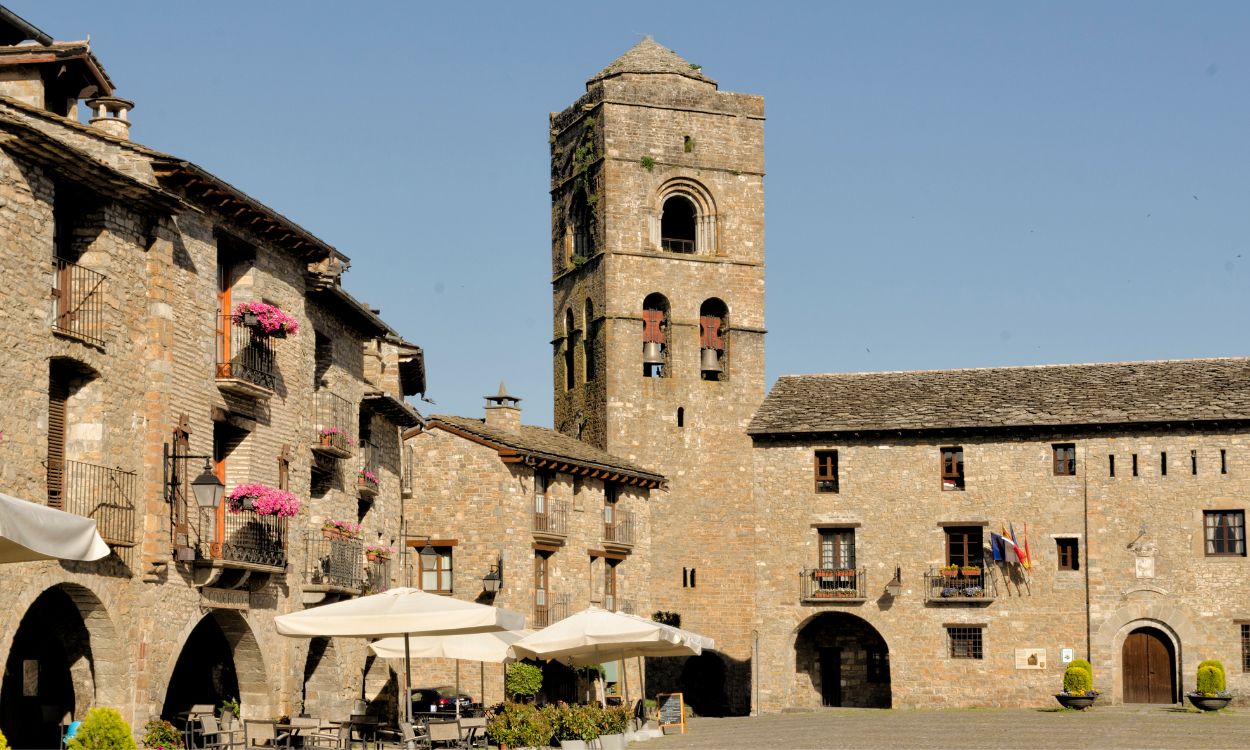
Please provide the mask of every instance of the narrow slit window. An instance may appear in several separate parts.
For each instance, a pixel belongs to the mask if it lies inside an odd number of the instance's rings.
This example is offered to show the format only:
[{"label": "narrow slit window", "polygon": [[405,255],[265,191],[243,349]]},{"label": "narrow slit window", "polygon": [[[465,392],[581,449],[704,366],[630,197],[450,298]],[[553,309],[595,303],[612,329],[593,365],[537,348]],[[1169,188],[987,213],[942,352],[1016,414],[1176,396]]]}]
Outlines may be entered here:
[{"label": "narrow slit window", "polygon": [[1161,476],[1167,476],[1167,452],[1160,452],[1160,468]]},{"label": "narrow slit window", "polygon": [[678,407],[676,416],[677,426],[680,428],[684,427],[684,407]]},{"label": "narrow slit window", "polygon": [[1115,457],[1113,454],[1108,456],[1109,462],[1109,477],[1114,478],[1115,476]]},{"label": "narrow slit window", "polygon": [[1226,450],[1221,448],[1220,453],[1220,474],[1227,474]]},{"label": "narrow slit window", "polygon": [[1198,471],[1197,462],[1197,450],[1191,450],[1190,454],[1191,462],[1191,475],[1197,475]]},{"label": "narrow slit window", "polygon": [[1133,478],[1138,476],[1138,458],[1137,454],[1132,454],[1132,474]]}]

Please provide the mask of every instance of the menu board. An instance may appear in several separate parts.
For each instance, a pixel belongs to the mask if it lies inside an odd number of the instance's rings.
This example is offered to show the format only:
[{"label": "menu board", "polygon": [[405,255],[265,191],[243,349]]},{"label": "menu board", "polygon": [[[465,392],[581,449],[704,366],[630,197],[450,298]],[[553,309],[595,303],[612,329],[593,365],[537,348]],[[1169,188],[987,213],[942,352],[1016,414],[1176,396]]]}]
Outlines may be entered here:
[{"label": "menu board", "polygon": [[657,694],[657,701],[660,727],[663,731],[667,727],[678,727],[681,734],[686,734],[686,729],[683,693]]}]

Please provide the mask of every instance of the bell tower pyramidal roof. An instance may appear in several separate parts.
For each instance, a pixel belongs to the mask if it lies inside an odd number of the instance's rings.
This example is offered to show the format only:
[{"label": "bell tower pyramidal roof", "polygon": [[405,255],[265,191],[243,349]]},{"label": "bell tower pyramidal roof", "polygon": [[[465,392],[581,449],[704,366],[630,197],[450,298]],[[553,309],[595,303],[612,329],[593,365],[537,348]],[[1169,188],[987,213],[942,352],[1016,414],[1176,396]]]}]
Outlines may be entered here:
[{"label": "bell tower pyramidal roof", "polygon": [[648,35],[639,42],[586,82],[588,87],[601,80],[626,74],[661,75],[677,75],[716,86],[716,81],[702,74],[701,70],[673,51],[659,44]]}]

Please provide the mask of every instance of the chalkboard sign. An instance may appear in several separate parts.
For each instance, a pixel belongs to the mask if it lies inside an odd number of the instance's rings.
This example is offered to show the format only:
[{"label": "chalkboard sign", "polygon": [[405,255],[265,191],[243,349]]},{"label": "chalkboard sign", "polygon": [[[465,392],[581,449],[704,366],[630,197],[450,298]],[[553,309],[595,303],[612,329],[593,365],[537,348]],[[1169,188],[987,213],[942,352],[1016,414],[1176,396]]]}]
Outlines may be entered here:
[{"label": "chalkboard sign", "polygon": [[668,735],[667,727],[678,727],[681,734],[686,734],[686,729],[683,693],[657,694],[657,700],[659,716],[659,727]]}]

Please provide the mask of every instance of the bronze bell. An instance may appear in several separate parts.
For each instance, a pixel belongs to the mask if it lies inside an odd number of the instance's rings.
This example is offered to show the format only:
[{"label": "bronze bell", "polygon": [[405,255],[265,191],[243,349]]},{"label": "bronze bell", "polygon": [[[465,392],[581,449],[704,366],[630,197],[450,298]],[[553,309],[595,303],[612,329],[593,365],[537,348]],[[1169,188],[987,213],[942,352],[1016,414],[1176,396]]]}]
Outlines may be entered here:
[{"label": "bronze bell", "polygon": [[660,343],[656,342],[644,342],[643,355],[643,364],[648,365],[663,365],[665,362]]},{"label": "bronze bell", "polygon": [[701,371],[709,373],[719,373],[723,371],[720,361],[718,350],[709,348],[705,348],[701,350]]}]

